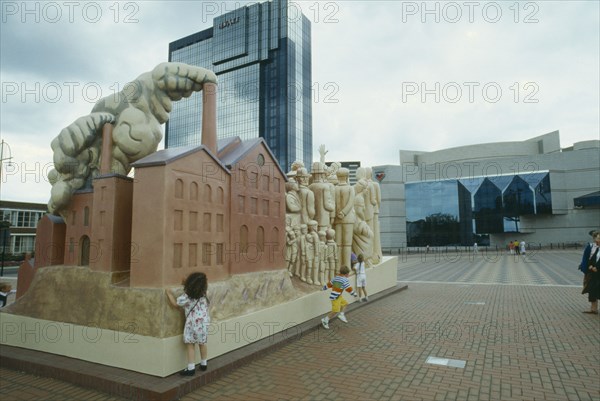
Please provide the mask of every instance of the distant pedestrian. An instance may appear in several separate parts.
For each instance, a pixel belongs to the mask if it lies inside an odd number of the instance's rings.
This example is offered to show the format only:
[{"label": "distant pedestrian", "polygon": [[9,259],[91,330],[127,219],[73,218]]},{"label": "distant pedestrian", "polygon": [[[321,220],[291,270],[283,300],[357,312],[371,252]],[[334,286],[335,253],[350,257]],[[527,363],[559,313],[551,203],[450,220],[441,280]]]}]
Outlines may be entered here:
[{"label": "distant pedestrian", "polygon": [[513,244],[515,251],[515,252],[518,256],[520,253],[519,245],[520,245],[518,240],[515,240],[513,243]]},{"label": "distant pedestrian", "polygon": [[339,274],[325,284],[322,290],[332,289],[329,298],[331,302],[331,310],[322,320],[322,324],[325,329],[329,329],[329,321],[337,316],[342,322],[347,323],[347,318],[345,317],[344,310],[348,304],[342,295],[344,291],[351,293],[352,296],[357,297],[356,293],[351,286],[348,278],[350,270],[347,266],[341,266]]},{"label": "distant pedestrian", "polygon": [[521,241],[519,244],[519,248],[520,254],[525,255],[526,255],[526,245],[525,241]]},{"label": "distant pedestrian", "polygon": [[478,254],[478,244],[475,242],[473,246],[473,252],[474,254]]},{"label": "distant pedestrian", "polygon": [[508,245],[509,249],[509,252],[512,256],[515,252],[515,249],[514,242],[512,241],[510,241]]},{"label": "distant pedestrian", "polygon": [[12,294],[17,293],[15,292],[17,291],[12,289],[12,285],[6,282],[2,282],[1,284],[0,282],[0,308],[1,308],[7,305],[8,301],[8,297]]},{"label": "distant pedestrian", "polygon": [[585,313],[598,314],[598,298],[600,298],[600,273],[598,270],[600,267],[600,230],[593,233],[594,243],[588,245],[585,249],[579,269],[585,274],[584,281],[584,287],[581,294],[588,294],[588,301],[591,303],[590,310],[583,312]]},{"label": "distant pedestrian", "polygon": [[208,325],[210,322],[209,309],[209,301],[207,297],[207,278],[204,272],[196,272],[189,275],[184,282],[184,293],[176,299],[174,297],[170,290],[166,289],[166,293],[169,301],[174,307],[180,307],[184,309],[186,316],[183,337],[187,352],[187,368],[181,371],[179,375],[186,376],[193,376],[195,373],[195,344],[198,344],[201,357],[200,366],[200,370],[204,371],[207,370],[207,347]]}]

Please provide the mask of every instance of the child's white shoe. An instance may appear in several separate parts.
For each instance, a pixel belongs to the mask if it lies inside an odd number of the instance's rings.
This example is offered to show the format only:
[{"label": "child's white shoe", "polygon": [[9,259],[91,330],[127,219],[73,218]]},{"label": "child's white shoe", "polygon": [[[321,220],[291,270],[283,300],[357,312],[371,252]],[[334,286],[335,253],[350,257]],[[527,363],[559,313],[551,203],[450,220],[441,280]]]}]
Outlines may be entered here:
[{"label": "child's white shoe", "polygon": [[328,321],[324,318],[321,319],[322,325],[325,329],[329,329]]},{"label": "child's white shoe", "polygon": [[342,312],[343,313],[339,313],[338,317],[342,322],[347,323],[348,323],[348,322],[347,318],[346,318],[344,313]]}]

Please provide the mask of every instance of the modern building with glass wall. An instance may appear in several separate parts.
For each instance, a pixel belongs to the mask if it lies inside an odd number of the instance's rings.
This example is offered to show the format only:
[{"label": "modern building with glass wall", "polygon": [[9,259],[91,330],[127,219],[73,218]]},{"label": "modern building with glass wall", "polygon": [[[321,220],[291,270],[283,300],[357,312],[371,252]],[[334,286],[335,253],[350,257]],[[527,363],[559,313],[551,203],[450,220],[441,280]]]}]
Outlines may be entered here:
[{"label": "modern building with glass wall", "polygon": [[0,240],[0,252],[4,251],[7,254],[21,254],[34,252],[35,248],[36,229],[38,222],[47,212],[47,205],[39,203],[18,202],[12,201],[0,201],[0,222],[7,223],[8,230],[1,229]]},{"label": "modern building with glass wall", "polygon": [[[244,140],[260,137],[264,138],[284,171],[289,171],[292,163],[299,160],[309,167],[312,162],[311,46],[311,23],[300,11],[299,7],[294,7],[285,0],[273,0],[268,2],[250,4],[226,13],[213,19],[213,27],[172,42],[169,46],[169,61],[181,62],[206,68],[215,72],[218,77],[217,133],[218,139],[237,136]],[[175,103],[166,127],[165,144],[166,148],[201,144],[201,123],[202,93],[196,93]]]},{"label": "modern building with glass wall", "polygon": [[400,166],[378,166],[373,168],[374,175],[381,178],[382,206],[380,217],[382,249],[395,250],[408,246],[483,245],[502,246],[513,239],[543,246],[553,243],[568,243],[590,241],[588,231],[600,228],[600,141],[594,140],[579,142],[568,148],[560,148],[559,131],[522,141],[471,145],[432,152],[423,152],[400,150]]}]

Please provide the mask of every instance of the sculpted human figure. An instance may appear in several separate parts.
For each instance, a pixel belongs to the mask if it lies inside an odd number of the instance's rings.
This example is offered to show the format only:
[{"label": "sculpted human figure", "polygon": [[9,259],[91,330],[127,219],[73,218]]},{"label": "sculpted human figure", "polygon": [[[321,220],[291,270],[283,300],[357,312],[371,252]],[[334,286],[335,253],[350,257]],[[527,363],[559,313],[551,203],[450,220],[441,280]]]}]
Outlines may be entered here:
[{"label": "sculpted human figure", "polygon": [[327,169],[327,181],[334,185],[338,185],[337,172],[341,167],[341,163],[337,162],[333,162]]},{"label": "sculpted human figure", "polygon": [[314,194],[308,187],[308,183],[310,176],[305,168],[300,168],[297,172],[296,179],[299,185],[299,197],[301,205],[300,218],[302,224],[308,224],[309,221],[314,219],[315,213],[315,203]]},{"label": "sculpted human figure", "polygon": [[125,85],[123,90],[99,100],[88,115],[81,117],[60,132],[52,142],[54,169],[47,174],[52,187],[48,208],[51,213],[58,214],[67,206],[74,191],[88,185],[99,173],[102,142],[102,127],[108,123],[114,124],[112,135],[113,142],[111,168],[112,173],[127,175],[130,170],[130,164],[156,151],[162,136],[161,124],[168,121],[173,102],[201,90],[206,83],[216,83],[217,79],[214,73],[206,69],[181,63],[161,63],[152,70],[141,75],[133,81]]},{"label": "sculpted human figure", "polygon": [[302,232],[301,225],[299,224],[292,227],[296,240],[296,244],[297,256],[293,266],[293,275],[299,277],[300,275],[300,267],[302,263],[303,256],[302,255],[302,251],[301,247],[304,240]]},{"label": "sculpted human figure", "polygon": [[319,162],[320,161],[324,166],[325,162],[325,156],[328,152],[324,144],[321,144],[318,149],[320,156]]},{"label": "sculpted human figure", "polygon": [[289,180],[296,180],[297,173],[300,168],[304,168],[305,167],[303,162],[301,161],[296,161],[291,164],[290,171],[286,174]]},{"label": "sculpted human figure", "polygon": [[335,231],[332,229],[328,229],[326,235],[327,243],[327,250],[326,263],[325,276],[327,280],[333,279],[335,275],[339,272],[339,266],[338,249],[337,244],[335,241]]},{"label": "sculpted human figure", "polygon": [[374,213],[373,220],[373,227],[372,227],[374,236],[373,241],[373,253],[371,258],[373,263],[377,264],[381,263],[383,256],[381,248],[380,231],[379,216],[380,212],[381,200],[381,191],[379,183],[375,180],[372,179],[373,175],[372,168],[367,166],[367,180],[372,193],[374,197],[375,203],[373,213]]},{"label": "sculpted human figure", "polygon": [[314,218],[317,222],[319,231],[331,228],[331,215],[335,210],[335,197],[334,199],[335,190],[333,185],[325,180],[326,170],[325,165],[319,162],[314,162],[312,169],[313,183],[309,185],[309,189],[313,192],[315,204],[315,214]]},{"label": "sculpted human figure", "polygon": [[370,260],[372,252],[372,248],[373,232],[365,220],[365,208],[368,184],[365,179],[360,179],[354,186],[355,193],[354,206],[356,217],[353,230],[352,252],[357,255],[363,255],[364,261],[368,267],[372,266]]},{"label": "sculpted human figure", "polygon": [[[319,258],[319,239],[317,231],[317,222],[313,220],[310,220],[307,226],[307,234],[305,235],[306,241],[306,262],[304,268],[306,273],[300,278],[310,284],[315,283],[315,268],[318,272]],[[307,278],[305,280],[302,277]]]},{"label": "sculpted human figure", "polygon": [[338,183],[335,188],[336,216],[334,222],[334,227],[336,234],[336,242],[338,246],[338,250],[340,255],[340,262],[341,266],[350,266],[351,253],[353,230],[355,220],[354,201],[355,196],[353,187],[348,184],[349,170],[346,168],[340,168],[337,172],[337,177]]},{"label": "sculpted human figure", "polygon": [[308,229],[306,224],[300,224],[300,234],[298,237],[298,249],[299,253],[298,262],[296,268],[295,275],[300,277],[301,280],[305,282],[306,280],[306,269],[308,256],[307,255],[307,239]]},{"label": "sculpted human figure", "polygon": [[286,250],[285,259],[287,263],[287,268],[290,276],[293,276],[298,254],[298,244],[296,234],[291,226],[286,226]]},{"label": "sculpted human figure", "polygon": [[[365,180],[365,187],[363,190],[363,197],[365,201],[364,208],[364,219],[369,226],[372,231],[373,229],[373,224],[374,210],[376,203],[375,195],[371,189],[372,189],[370,185],[368,185],[368,175],[366,167],[359,167],[356,171],[356,176],[357,182],[362,179]],[[355,190],[356,193],[356,187]]]},{"label": "sculpted human figure", "polygon": [[296,181],[288,181],[285,183],[286,195],[286,217],[289,218],[290,224],[291,226],[295,226],[301,223],[301,211],[302,207],[298,191],[299,189],[298,185]]},{"label": "sculpted human figure", "polygon": [[323,284],[327,282],[325,273],[327,269],[327,246],[326,231],[318,231],[319,241],[319,259],[318,274],[316,274],[317,279],[315,280],[315,284],[319,285]]}]

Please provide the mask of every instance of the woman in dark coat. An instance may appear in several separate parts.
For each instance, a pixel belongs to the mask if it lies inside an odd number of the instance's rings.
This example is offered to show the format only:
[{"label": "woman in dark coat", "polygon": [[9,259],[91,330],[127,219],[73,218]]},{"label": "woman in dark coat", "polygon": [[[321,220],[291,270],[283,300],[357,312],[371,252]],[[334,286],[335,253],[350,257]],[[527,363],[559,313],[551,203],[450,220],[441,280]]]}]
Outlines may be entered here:
[{"label": "woman in dark coat", "polygon": [[596,231],[593,235],[594,242],[591,246],[586,247],[580,269],[585,274],[584,283],[582,294],[588,294],[588,299],[591,304],[590,311],[583,311],[586,313],[598,314],[598,300],[600,297],[600,272],[598,271],[600,268],[600,231]]}]

